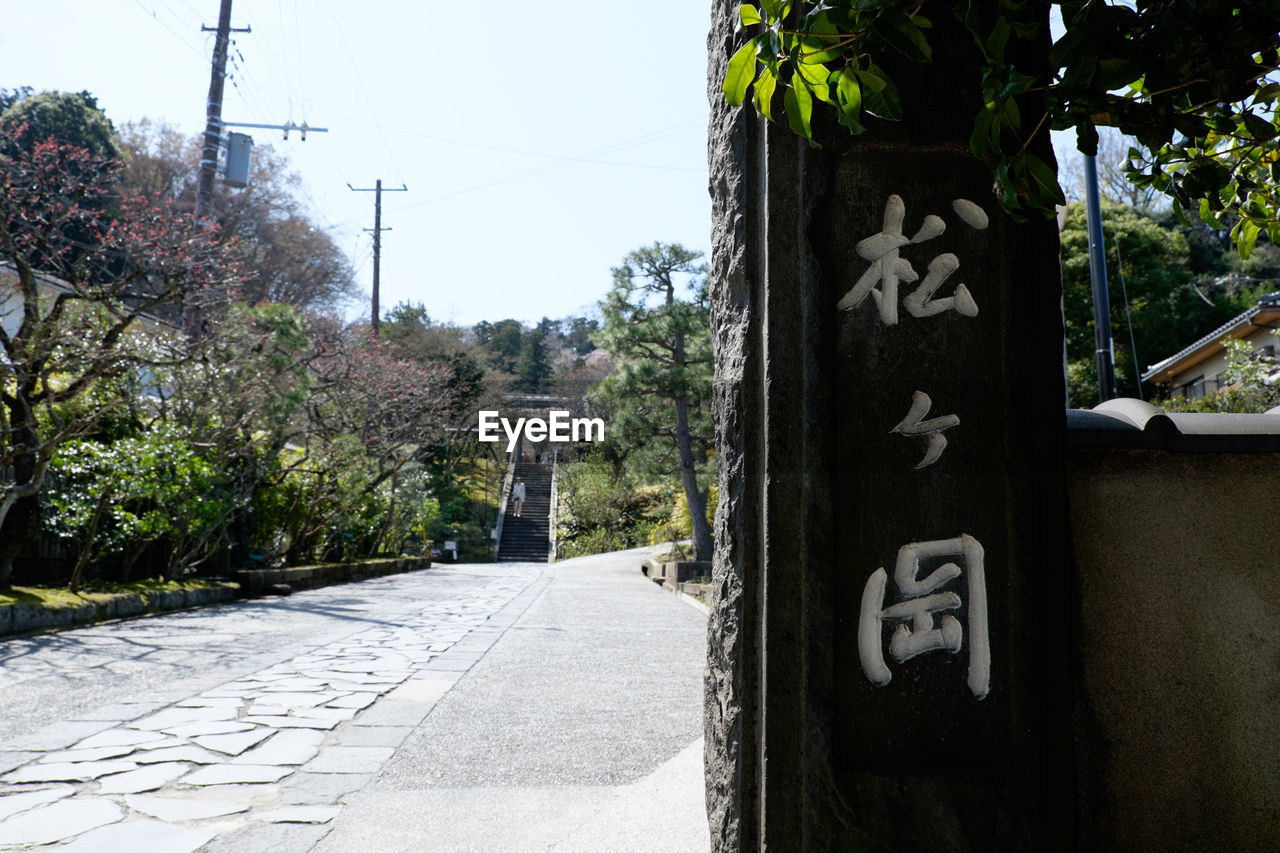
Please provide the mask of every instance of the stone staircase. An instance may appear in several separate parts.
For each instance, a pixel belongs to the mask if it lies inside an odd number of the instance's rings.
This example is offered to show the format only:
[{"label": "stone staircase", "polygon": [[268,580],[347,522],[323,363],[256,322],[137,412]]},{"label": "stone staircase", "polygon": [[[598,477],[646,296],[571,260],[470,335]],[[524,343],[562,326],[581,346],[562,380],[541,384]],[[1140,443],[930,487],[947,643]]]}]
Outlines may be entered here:
[{"label": "stone staircase", "polygon": [[523,480],[526,487],[526,499],[521,517],[514,516],[514,502],[508,494],[506,512],[504,516],[502,535],[498,551],[498,561],[546,562],[549,556],[550,530],[550,506],[552,475],[550,467],[534,463],[518,463],[515,467],[515,477]]}]

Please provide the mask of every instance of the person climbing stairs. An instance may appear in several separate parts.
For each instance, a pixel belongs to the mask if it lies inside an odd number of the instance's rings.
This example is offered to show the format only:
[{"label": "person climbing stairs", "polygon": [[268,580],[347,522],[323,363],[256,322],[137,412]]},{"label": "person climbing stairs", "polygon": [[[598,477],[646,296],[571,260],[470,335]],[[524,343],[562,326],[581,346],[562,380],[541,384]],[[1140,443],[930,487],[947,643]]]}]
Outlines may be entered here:
[{"label": "person climbing stairs", "polygon": [[515,515],[516,501],[508,494],[498,555],[498,561],[544,562],[548,560],[550,540],[550,520],[552,472],[550,466],[533,463],[516,463],[514,478],[524,483],[526,495],[520,516]]}]

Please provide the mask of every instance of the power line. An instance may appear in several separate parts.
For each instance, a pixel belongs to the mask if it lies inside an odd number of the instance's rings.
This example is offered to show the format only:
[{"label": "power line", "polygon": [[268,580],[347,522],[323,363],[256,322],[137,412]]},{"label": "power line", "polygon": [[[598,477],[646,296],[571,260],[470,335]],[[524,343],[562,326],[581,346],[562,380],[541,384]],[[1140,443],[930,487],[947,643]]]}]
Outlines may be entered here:
[{"label": "power line", "polygon": [[160,20],[154,9],[148,10],[141,0],[135,0],[135,4],[152,20],[175,37],[185,47],[200,57],[202,61],[207,61],[208,57],[203,50],[198,49],[185,39],[182,34]]},{"label": "power line", "polygon": [[[340,37],[354,76],[363,96],[362,100],[372,119],[372,126],[376,127],[385,152],[393,169],[403,180],[403,172],[400,168],[395,156],[386,137],[386,132],[373,107],[373,102],[360,72],[360,68],[353,55],[349,39],[345,37]],[[328,0],[328,7],[339,36],[345,36],[345,31],[340,22],[332,0]]]},{"label": "power line", "polygon": [[[417,203],[396,208],[397,211],[412,209],[499,186],[559,169],[575,163],[590,163],[593,155],[622,149],[616,146],[608,147],[587,153],[579,157],[561,158],[563,162],[558,162],[512,174],[490,181],[453,191],[429,198]],[[647,141],[657,141],[651,138]]]},{"label": "power line", "polygon": [[[325,109],[328,114],[350,121],[387,130],[394,133],[470,149],[494,151],[551,160],[637,168],[679,171],[706,171],[706,167],[686,167],[631,163],[616,161],[592,159],[590,155],[559,155],[513,148],[441,136],[396,127],[386,128],[362,119]],[[691,130],[705,127],[705,119],[694,119],[641,135],[605,148],[592,153],[610,153],[665,139]]]}]

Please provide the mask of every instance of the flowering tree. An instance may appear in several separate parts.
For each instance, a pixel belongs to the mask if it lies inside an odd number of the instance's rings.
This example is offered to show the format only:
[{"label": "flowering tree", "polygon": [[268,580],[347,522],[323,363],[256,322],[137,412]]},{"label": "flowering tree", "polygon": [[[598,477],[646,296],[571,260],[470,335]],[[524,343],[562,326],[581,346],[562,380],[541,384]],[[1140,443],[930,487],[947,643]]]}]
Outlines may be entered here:
[{"label": "flowering tree", "polygon": [[309,503],[300,506],[312,520],[308,528],[297,531],[294,548],[317,539],[322,532],[316,507],[331,504],[335,517],[344,518],[348,544],[338,547],[332,542],[329,549],[373,551],[403,519],[415,512],[415,507],[402,505],[397,496],[405,484],[405,470],[416,467],[449,429],[458,390],[453,370],[440,363],[424,363],[398,356],[389,342],[369,337],[364,328],[342,329],[332,322],[325,327],[316,322],[313,367],[319,386],[308,410],[307,452],[326,462],[312,480]]},{"label": "flowering tree", "polygon": [[130,345],[130,337],[145,323],[160,324],[177,313],[165,306],[225,297],[239,280],[234,268],[225,261],[211,229],[199,227],[163,204],[115,195],[116,162],[50,139],[24,148],[8,130],[0,136],[0,585],[8,582],[17,550],[35,531],[39,514],[36,500],[55,449],[66,440],[89,431],[105,414],[99,407],[73,406],[98,383],[185,356],[180,348],[163,354]]}]

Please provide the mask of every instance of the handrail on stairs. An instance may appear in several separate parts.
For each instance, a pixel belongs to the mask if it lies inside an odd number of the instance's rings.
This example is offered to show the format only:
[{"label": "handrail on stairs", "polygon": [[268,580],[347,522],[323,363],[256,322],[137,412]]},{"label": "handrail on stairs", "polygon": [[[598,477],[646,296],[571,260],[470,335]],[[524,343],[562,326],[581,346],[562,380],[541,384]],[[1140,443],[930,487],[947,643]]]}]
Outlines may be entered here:
[{"label": "handrail on stairs", "polygon": [[493,557],[496,561],[499,556],[506,506],[514,476],[516,455],[512,455],[509,460],[508,468],[504,476],[496,524],[491,535],[493,539]]},{"label": "handrail on stairs", "polygon": [[549,562],[554,562],[558,557],[557,549],[558,515],[558,452],[553,452],[552,465],[549,516]]}]

